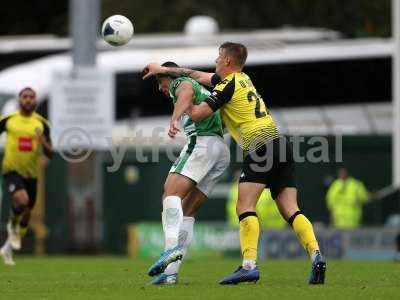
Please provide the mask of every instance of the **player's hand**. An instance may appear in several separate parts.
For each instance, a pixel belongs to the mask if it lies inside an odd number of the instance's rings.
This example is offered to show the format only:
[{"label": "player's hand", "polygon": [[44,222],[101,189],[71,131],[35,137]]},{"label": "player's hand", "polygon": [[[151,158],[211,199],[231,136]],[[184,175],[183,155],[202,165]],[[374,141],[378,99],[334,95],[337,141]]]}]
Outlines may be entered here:
[{"label": "player's hand", "polygon": [[179,131],[180,133],[180,128],[179,130],[178,125],[179,124],[178,120],[171,120],[170,125],[170,126],[168,134],[170,138],[174,138]]},{"label": "player's hand", "polygon": [[51,142],[51,140],[43,134],[39,128],[35,128],[35,132],[38,138],[38,140],[40,144],[43,148],[43,151],[46,157],[51,158],[52,158],[53,152],[53,148]]},{"label": "player's hand", "polygon": [[36,127],[35,132],[38,138],[40,144],[42,145],[47,142],[46,138],[42,133],[38,127],[37,129]]},{"label": "player's hand", "polygon": [[151,76],[156,75],[162,72],[162,66],[156,63],[151,63],[147,65],[146,66],[142,72],[144,76],[143,75],[142,79],[146,79],[150,77]]},{"label": "player's hand", "polygon": [[40,144],[43,144],[43,141],[47,140],[46,139],[44,135],[42,133],[39,128],[35,128],[35,131],[36,135],[38,138]]}]

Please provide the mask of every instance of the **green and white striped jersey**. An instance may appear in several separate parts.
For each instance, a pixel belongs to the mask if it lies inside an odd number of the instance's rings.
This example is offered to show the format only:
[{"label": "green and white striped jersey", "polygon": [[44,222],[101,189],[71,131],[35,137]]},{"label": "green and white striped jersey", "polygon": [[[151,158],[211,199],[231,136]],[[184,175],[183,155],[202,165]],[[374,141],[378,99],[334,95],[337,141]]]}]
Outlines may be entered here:
[{"label": "green and white striped jersey", "polygon": [[[193,122],[188,115],[184,113],[181,118],[181,125],[187,137],[196,136],[223,136],[222,121],[218,110],[205,119],[198,122]],[[200,84],[191,78],[183,76],[175,79],[170,84],[169,89],[170,97],[172,98],[174,106],[177,100],[177,97],[175,93],[177,89],[182,82],[187,82],[191,84],[194,92],[194,104],[199,104],[209,97],[210,92]]]}]

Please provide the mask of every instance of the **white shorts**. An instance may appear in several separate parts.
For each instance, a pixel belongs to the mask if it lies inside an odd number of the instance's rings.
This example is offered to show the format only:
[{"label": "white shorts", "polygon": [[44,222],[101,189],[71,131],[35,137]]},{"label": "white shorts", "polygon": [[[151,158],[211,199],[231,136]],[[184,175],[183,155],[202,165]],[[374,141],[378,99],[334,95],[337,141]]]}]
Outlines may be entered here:
[{"label": "white shorts", "polygon": [[230,152],[228,147],[222,138],[217,136],[192,136],[182,150],[179,157],[169,171],[171,173],[177,173],[187,177],[197,183],[196,187],[204,194],[208,197],[220,177],[229,165],[230,159]]}]

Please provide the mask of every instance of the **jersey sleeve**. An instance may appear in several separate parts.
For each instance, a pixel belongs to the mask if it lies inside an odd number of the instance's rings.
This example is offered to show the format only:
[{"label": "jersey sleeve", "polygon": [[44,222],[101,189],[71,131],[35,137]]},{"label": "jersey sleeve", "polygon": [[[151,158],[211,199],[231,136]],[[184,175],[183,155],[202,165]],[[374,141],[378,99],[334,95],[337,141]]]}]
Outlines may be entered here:
[{"label": "jersey sleeve", "polygon": [[221,82],[221,80],[220,76],[215,73],[211,78],[211,82],[212,86],[216,86],[217,84]]},{"label": "jersey sleeve", "polygon": [[189,78],[179,77],[181,78],[176,79],[171,83],[170,88],[169,90],[172,95],[176,96],[176,91],[178,87],[179,87],[181,83],[186,82],[192,85],[192,83]]},{"label": "jersey sleeve", "polygon": [[47,141],[51,142],[50,129],[50,127],[47,121],[43,119],[41,121],[43,125],[43,135],[46,137]]},{"label": "jersey sleeve", "polygon": [[224,81],[215,86],[215,87],[212,93],[205,101],[210,107],[213,111],[216,111],[231,100],[235,90],[235,78],[234,76],[231,80],[226,82]]},{"label": "jersey sleeve", "polygon": [[5,130],[6,132],[6,125],[7,121],[9,118],[9,116],[5,117],[4,117],[0,119],[0,134],[4,132]]}]

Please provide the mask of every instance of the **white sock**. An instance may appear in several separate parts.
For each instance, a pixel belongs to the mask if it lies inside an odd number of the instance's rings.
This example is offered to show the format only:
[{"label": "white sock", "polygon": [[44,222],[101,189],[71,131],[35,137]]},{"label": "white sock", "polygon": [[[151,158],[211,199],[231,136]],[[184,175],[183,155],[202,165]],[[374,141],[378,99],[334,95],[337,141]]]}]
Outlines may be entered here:
[{"label": "white sock", "polygon": [[[192,217],[188,217],[184,216],[183,219],[182,225],[179,234],[179,245],[183,247],[184,251],[184,256],[185,256],[193,238],[193,230],[195,219]],[[178,261],[169,264],[164,273],[168,275],[174,274],[177,274],[178,272],[183,259]]]},{"label": "white sock", "polygon": [[174,196],[169,196],[164,199],[163,204],[162,220],[165,239],[165,250],[172,249],[178,245],[179,233],[180,228],[182,224],[183,219],[182,202],[180,197]]},{"label": "white sock", "polygon": [[251,270],[255,268],[256,266],[256,261],[254,260],[248,260],[244,259],[242,264],[242,268],[246,270]]},{"label": "white sock", "polygon": [[12,250],[11,245],[11,244],[8,239],[7,239],[2,248],[7,251]]}]

